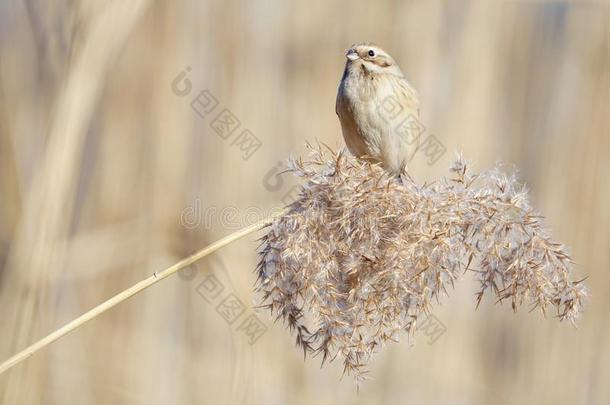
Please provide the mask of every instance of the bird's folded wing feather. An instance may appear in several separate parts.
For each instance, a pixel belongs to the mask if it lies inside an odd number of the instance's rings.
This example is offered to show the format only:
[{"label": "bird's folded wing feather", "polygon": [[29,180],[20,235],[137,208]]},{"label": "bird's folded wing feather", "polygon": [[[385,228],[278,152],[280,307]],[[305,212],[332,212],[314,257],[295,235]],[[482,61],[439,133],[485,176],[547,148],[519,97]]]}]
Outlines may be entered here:
[{"label": "bird's folded wing feather", "polygon": [[419,97],[416,91],[404,77],[396,77],[394,80],[394,86],[397,90],[396,95],[400,103],[404,108],[410,110],[413,114],[414,112],[418,118],[419,116]]}]

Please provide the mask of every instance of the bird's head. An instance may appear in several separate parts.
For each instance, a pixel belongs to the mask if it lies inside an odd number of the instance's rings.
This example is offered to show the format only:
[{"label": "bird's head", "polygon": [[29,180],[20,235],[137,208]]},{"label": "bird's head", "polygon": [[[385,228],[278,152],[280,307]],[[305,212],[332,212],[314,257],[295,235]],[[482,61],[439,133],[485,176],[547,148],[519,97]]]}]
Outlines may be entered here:
[{"label": "bird's head", "polygon": [[356,44],[350,47],[346,54],[347,61],[345,66],[349,70],[361,70],[365,73],[382,74],[389,74],[402,75],[400,69],[394,60],[389,54],[379,47],[375,45],[362,43],[363,44]]}]

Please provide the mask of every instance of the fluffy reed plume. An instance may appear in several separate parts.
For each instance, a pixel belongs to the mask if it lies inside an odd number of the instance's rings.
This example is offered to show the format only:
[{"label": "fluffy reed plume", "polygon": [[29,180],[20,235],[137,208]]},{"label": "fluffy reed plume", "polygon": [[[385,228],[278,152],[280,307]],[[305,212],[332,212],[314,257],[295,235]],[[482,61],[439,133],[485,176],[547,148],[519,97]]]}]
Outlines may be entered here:
[{"label": "fluffy reed plume", "polygon": [[551,305],[560,320],[575,321],[581,311],[586,290],[581,281],[572,281],[570,273],[571,260],[562,245],[550,239],[541,222],[541,217],[530,207],[527,190],[518,184],[514,175],[508,176],[496,169],[483,173],[474,173],[460,156],[450,169],[451,177],[432,184],[419,185],[410,180],[400,180],[390,175],[379,166],[357,160],[347,153],[324,152],[319,147],[308,161],[294,160],[290,162],[291,170],[305,180],[298,200],[291,204],[287,212],[275,219],[262,239],[257,287],[262,293],[262,305],[267,307],[295,333],[297,343],[304,351],[322,354],[322,363],[339,355],[343,359],[345,372],[361,378],[373,353],[388,340],[396,340],[400,332],[414,332],[420,316],[428,314],[432,304],[469,269],[481,283],[476,296],[477,306],[486,292],[493,293],[498,302],[509,301],[515,311],[524,302],[545,312]]}]

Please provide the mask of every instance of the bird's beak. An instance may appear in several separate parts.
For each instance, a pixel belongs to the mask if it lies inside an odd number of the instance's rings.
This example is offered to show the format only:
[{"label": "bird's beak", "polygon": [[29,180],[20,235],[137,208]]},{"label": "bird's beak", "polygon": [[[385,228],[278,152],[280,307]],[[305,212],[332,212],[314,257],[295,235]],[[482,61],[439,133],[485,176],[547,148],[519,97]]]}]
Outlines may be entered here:
[{"label": "bird's beak", "polygon": [[353,61],[359,58],[359,56],[355,49],[351,49],[347,52],[346,56],[348,60]]}]

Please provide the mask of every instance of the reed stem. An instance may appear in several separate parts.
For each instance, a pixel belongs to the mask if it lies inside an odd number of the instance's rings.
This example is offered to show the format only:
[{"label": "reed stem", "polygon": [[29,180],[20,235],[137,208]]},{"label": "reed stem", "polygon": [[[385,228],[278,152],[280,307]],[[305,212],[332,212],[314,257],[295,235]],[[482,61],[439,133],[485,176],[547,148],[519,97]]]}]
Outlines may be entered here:
[{"label": "reed stem", "polygon": [[207,246],[169,267],[142,280],[112,297],[56,330],[0,364],[0,375],[26,359],[38,351],[78,328],[84,324],[129,298],[144,290],[169,276],[227,245],[251,233],[261,229],[273,221],[274,215],[256,223],[241,229]]}]

